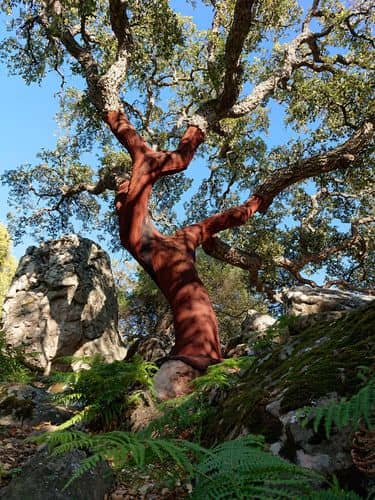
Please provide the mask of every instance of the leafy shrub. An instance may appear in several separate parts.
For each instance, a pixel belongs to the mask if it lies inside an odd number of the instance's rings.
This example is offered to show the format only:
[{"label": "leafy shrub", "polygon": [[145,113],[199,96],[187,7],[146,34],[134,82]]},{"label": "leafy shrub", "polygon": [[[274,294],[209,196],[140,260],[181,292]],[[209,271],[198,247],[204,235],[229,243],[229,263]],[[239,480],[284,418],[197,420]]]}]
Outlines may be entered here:
[{"label": "leafy shrub", "polygon": [[64,392],[55,396],[55,401],[61,404],[72,405],[80,410],[73,417],[59,426],[61,430],[78,423],[90,423],[92,428],[108,430],[120,425],[124,418],[125,411],[133,404],[139,400],[140,392],[145,389],[152,389],[152,377],[157,368],[152,363],[146,362],[139,357],[133,358],[132,362],[118,361],[108,364],[99,357],[94,357],[90,359],[85,359],[85,363],[89,364],[89,369],[83,369],[77,372],[59,373],[55,374],[52,379],[66,384],[67,388]]},{"label": "leafy shrub", "polygon": [[24,364],[22,360],[23,356],[22,349],[14,348],[7,346],[4,333],[0,331],[0,382],[16,382],[27,383],[32,377],[32,372]]}]

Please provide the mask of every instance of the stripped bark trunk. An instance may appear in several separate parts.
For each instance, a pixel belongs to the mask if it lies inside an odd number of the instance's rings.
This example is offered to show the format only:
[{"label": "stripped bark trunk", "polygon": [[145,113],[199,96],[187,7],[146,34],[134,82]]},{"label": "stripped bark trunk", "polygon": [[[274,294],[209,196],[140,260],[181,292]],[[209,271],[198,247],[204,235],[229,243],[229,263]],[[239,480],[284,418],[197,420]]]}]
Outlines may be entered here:
[{"label": "stripped bark trunk", "polygon": [[121,243],[133,256],[159,287],[169,303],[173,314],[175,337],[175,344],[168,359],[182,360],[196,369],[203,371],[211,364],[220,362],[222,358],[217,320],[207,291],[199,278],[195,264],[195,252],[197,247],[209,239],[219,231],[242,224],[261,206],[262,198],[255,196],[242,205],[213,216],[178,231],[172,236],[162,235],[152,223],[149,216],[148,205],[153,185],[160,177],[184,170],[192,159],[197,148],[204,141],[204,134],[198,127],[190,126],[182,138],[179,147],[173,152],[154,152],[138,134],[122,112],[112,111],[106,114],[106,120],[112,131],[129,152],[132,158],[132,171],[130,181],[123,182],[118,189],[115,203],[118,216]]}]

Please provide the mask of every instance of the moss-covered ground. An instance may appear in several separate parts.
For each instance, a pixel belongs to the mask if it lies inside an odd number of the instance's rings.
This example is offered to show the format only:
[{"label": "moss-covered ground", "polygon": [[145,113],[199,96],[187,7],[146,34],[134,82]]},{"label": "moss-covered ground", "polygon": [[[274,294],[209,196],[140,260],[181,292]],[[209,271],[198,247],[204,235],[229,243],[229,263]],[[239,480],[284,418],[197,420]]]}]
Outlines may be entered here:
[{"label": "moss-covered ground", "polygon": [[335,393],[339,396],[352,396],[364,382],[358,375],[364,366],[373,369],[375,354],[375,302],[364,308],[350,312],[334,322],[318,322],[298,335],[290,338],[284,343],[275,347],[271,352],[257,358],[240,376],[235,386],[218,397],[214,420],[206,421],[206,441],[215,442],[247,432],[263,434],[271,442],[277,438],[280,431],[280,424],[278,419],[265,409],[269,403],[279,401],[281,414],[312,404],[318,399],[331,393]]}]

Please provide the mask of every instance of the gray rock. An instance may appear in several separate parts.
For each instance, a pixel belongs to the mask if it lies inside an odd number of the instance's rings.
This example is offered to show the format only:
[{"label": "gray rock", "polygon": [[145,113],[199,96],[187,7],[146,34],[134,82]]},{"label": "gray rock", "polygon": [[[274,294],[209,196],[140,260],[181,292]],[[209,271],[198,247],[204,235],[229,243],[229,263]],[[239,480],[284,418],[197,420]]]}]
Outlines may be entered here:
[{"label": "gray rock", "polygon": [[43,422],[48,422],[53,425],[57,425],[62,423],[66,420],[71,417],[71,413],[65,409],[53,404],[50,396],[45,389],[43,389],[29,385],[18,383],[11,383],[1,385],[0,398],[0,425],[21,425],[26,424],[32,426],[38,425]]},{"label": "gray rock", "polygon": [[108,255],[93,241],[74,235],[69,235],[57,240],[45,242],[39,247],[30,247],[21,260],[3,306],[3,328],[7,343],[14,347],[23,346],[28,365],[47,371],[62,356],[91,356],[98,353],[108,361],[123,359],[127,352],[121,341],[117,328],[118,314],[115,287]]},{"label": "gray rock", "polygon": [[184,395],[189,394],[193,389],[190,383],[194,378],[198,377],[201,373],[182,361],[178,360],[169,360],[163,364],[154,377],[154,388],[158,399],[163,400],[173,399],[173,398]]},{"label": "gray rock", "polygon": [[[361,307],[375,300],[375,296],[359,294],[347,291],[332,289],[316,288],[304,286],[288,289],[284,289],[282,293],[282,300],[287,314],[296,316],[305,315],[313,315],[319,313],[325,313],[333,311],[340,311],[344,312]],[[339,318],[333,314],[331,318],[328,314],[325,319],[335,320]]]},{"label": "gray rock", "polygon": [[145,360],[154,362],[160,360],[168,355],[172,348],[175,342],[173,325],[171,316],[168,315],[160,319],[160,324],[156,331],[150,334],[139,337],[127,338],[129,344],[126,359],[130,361],[135,354],[140,355]]},{"label": "gray rock", "polygon": [[103,462],[76,480],[64,491],[64,487],[79,466],[82,459],[86,457],[85,452],[77,451],[57,456],[51,456],[46,450],[42,450],[33,456],[18,475],[13,478],[9,485],[0,491],[0,498],[11,500],[102,500],[114,484],[114,477],[108,465]]},{"label": "gray rock", "polygon": [[276,319],[269,315],[261,313],[253,309],[248,309],[246,317],[241,326],[242,333],[245,334],[249,332],[263,333],[271,326],[276,322]]}]

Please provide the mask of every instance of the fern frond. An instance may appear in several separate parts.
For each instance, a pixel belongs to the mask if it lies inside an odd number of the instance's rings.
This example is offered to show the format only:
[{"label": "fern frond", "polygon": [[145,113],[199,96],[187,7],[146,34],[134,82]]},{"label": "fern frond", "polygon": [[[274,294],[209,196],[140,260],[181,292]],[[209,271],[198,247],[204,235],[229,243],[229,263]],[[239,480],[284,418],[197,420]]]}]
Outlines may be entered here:
[{"label": "fern frond", "polygon": [[263,450],[264,441],[262,437],[249,435],[235,440],[223,443],[213,449],[211,454],[197,467],[196,486],[193,491],[194,500],[244,498],[260,498],[264,499],[285,498],[301,498],[300,493],[311,493],[313,482],[322,479],[317,473],[294,465]]},{"label": "fern frond", "polygon": [[97,414],[99,410],[95,404],[91,406],[87,406],[72,417],[58,426],[57,425],[57,430],[61,431],[73,426],[74,425],[84,423],[89,421],[93,419]]},{"label": "fern frond", "polygon": [[355,493],[351,491],[346,491],[342,490],[338,491],[328,490],[320,490],[322,491],[313,492],[305,499],[310,500],[359,500],[362,498]]},{"label": "fern frond", "polygon": [[239,358],[229,358],[221,363],[210,366],[205,374],[193,380],[192,384],[195,389],[201,391],[205,391],[214,388],[214,387],[223,389],[229,387],[234,381],[236,377],[235,376],[242,369],[249,366],[254,361],[248,357],[241,357]]},{"label": "fern frond", "polygon": [[118,361],[111,363],[105,363],[100,357],[96,356],[92,358],[69,358],[69,361],[83,361],[90,367],[73,373],[58,373],[54,379],[65,383],[67,387],[65,391],[54,396],[55,402],[80,408],[83,410],[62,425],[60,429],[68,428],[76,423],[93,423],[97,428],[112,429],[122,420],[125,409],[139,400],[140,390],[151,390],[153,386],[153,376],[157,368],[152,363],[143,361],[141,357],[134,357],[132,362]]},{"label": "fern frond", "polygon": [[210,452],[196,444],[187,441],[145,437],[141,435],[128,432],[116,431],[101,434],[93,435],[78,431],[57,431],[46,433],[33,439],[37,443],[46,443],[54,455],[84,449],[90,451],[91,455],[81,463],[70,482],[79,477],[96,465],[99,461],[108,460],[117,468],[122,468],[126,465],[131,465],[143,469],[146,464],[168,460],[176,465],[185,473],[192,473],[194,469],[191,456],[198,457],[207,456]]},{"label": "fern frond", "polygon": [[79,466],[71,477],[65,485],[62,491],[66,490],[75,480],[79,478],[84,474],[92,470],[101,462],[105,460],[105,456],[104,456],[99,453],[94,454],[82,460]]},{"label": "fern frond", "polygon": [[375,376],[354,395],[349,400],[342,398],[338,403],[332,403],[316,408],[310,408],[302,424],[306,425],[312,415],[314,415],[313,424],[313,428],[316,433],[321,422],[324,421],[324,427],[327,438],[329,438],[333,424],[339,429],[351,424],[355,430],[363,419],[369,429],[374,426],[375,394]]}]

